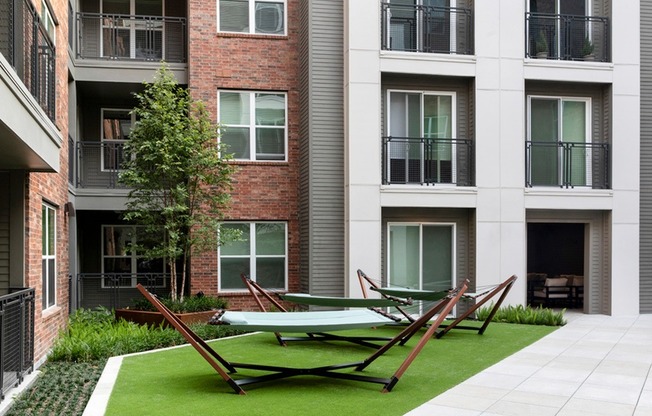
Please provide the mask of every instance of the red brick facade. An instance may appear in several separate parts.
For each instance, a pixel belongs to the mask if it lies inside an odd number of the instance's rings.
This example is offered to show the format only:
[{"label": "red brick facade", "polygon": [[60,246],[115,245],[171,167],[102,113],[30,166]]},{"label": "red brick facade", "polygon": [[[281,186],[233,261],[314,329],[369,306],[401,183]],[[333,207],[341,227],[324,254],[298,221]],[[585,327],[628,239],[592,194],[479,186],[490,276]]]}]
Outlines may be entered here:
[{"label": "red brick facade", "polygon": [[[238,169],[233,181],[232,206],[228,214],[229,219],[247,221],[287,221],[288,230],[288,272],[289,290],[298,291],[299,282],[298,163],[299,96],[298,91],[298,28],[297,24],[298,0],[287,0],[287,36],[270,36],[217,33],[217,2],[208,3],[196,0],[190,0],[189,5],[189,87],[194,97],[203,100],[217,121],[217,90],[224,89],[282,92],[287,93],[287,103],[288,147],[287,162],[236,162]],[[217,250],[194,258],[192,265],[192,293],[202,290],[206,294],[218,294],[218,271]],[[256,307],[250,296],[228,294],[230,307],[248,309]]]},{"label": "red brick facade", "polygon": [[[68,199],[68,74],[67,66],[68,60],[67,30],[68,2],[61,0],[51,0],[52,12],[59,23],[56,30],[56,43],[55,125],[60,133],[61,145],[59,156],[59,173],[26,173],[25,185],[25,287],[35,288],[35,339],[34,358],[37,362],[46,355],[59,332],[67,323],[69,302],[68,225],[67,213],[64,207]],[[56,305],[44,311],[42,305],[42,205],[44,201],[56,209]],[[42,2],[34,2],[38,10],[41,6]]]}]

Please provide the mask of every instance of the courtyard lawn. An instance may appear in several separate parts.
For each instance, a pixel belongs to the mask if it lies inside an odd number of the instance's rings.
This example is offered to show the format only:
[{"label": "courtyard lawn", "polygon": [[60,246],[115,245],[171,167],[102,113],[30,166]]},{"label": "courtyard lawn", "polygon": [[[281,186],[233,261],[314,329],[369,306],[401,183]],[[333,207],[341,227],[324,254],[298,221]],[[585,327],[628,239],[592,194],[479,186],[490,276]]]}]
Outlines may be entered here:
[{"label": "courtyard lawn", "polygon": [[[203,415],[216,414],[229,416],[282,414],[289,415],[322,414],[389,415],[401,415],[555,330],[555,327],[492,323],[484,335],[469,331],[453,330],[441,339],[431,340],[390,393],[381,394],[381,384],[363,383],[353,381],[304,376],[244,386],[247,395],[237,395],[191,346],[128,357],[124,359],[105,415]],[[372,349],[341,342],[324,343],[314,342],[290,343],[288,347],[280,347],[272,333],[262,333],[247,336],[217,340],[210,345],[228,361],[299,367],[307,367],[361,361],[372,353]],[[381,377],[391,377],[415,344],[417,339],[413,339],[405,346],[395,346],[364,370],[363,374]],[[390,337],[396,334],[397,328],[384,327],[373,330],[340,332],[358,335],[364,334]],[[241,369],[234,378],[261,374],[252,370]]]}]

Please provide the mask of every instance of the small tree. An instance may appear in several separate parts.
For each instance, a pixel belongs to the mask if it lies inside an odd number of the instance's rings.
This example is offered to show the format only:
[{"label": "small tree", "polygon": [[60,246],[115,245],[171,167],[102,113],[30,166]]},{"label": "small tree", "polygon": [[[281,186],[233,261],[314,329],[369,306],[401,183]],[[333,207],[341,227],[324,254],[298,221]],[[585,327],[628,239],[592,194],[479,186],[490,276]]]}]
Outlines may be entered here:
[{"label": "small tree", "polygon": [[[188,271],[187,266],[191,253],[199,253],[219,244],[218,229],[230,201],[231,177],[235,168],[227,162],[232,157],[224,152],[223,144],[218,143],[218,129],[201,101],[193,100],[188,91],[177,84],[171,72],[164,66],[156,72],[154,82],[145,84],[144,92],[135,95],[139,103],[133,111],[137,120],[125,148],[125,154],[130,155],[125,162],[120,177],[121,182],[130,188],[124,219],[142,226],[149,235],[157,232],[160,237],[151,245],[134,247],[148,258],[165,258],[171,279],[171,298],[183,300]],[[181,271],[177,270],[177,260],[181,260]],[[181,278],[179,288],[177,282],[179,273]]]}]

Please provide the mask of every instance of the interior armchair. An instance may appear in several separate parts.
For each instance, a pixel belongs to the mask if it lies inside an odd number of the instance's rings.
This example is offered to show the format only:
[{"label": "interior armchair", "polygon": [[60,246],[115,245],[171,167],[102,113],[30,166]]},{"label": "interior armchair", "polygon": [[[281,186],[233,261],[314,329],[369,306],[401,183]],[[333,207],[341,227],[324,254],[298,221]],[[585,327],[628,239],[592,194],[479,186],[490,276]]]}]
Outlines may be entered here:
[{"label": "interior armchair", "polygon": [[564,277],[559,277],[555,278],[546,278],[543,287],[536,289],[533,294],[534,302],[548,307],[555,306],[567,306],[571,300],[571,288],[568,284],[568,279]]}]

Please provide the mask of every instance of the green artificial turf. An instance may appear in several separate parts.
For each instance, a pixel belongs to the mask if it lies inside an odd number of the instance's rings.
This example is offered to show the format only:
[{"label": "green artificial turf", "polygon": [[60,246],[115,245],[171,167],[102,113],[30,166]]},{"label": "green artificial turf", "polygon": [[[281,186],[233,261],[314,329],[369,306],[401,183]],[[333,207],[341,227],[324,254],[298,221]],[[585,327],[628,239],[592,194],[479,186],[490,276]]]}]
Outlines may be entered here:
[{"label": "green artificial turf", "polygon": [[[553,331],[554,327],[493,323],[482,336],[470,331],[452,331],[441,339],[432,339],[389,394],[381,394],[381,384],[376,384],[309,376],[296,377],[244,386],[248,395],[237,395],[191,346],[125,358],[109,401],[106,415],[208,415],[216,414],[229,416],[282,414],[287,415],[321,414],[390,415],[401,415]],[[341,342],[324,343],[316,342],[290,343],[289,347],[280,347],[272,334],[264,333],[211,342],[212,347],[228,361],[300,367],[307,367],[361,361],[372,353],[372,349]],[[395,346],[364,370],[363,374],[381,377],[391,377],[415,344],[417,339],[413,339],[405,346]],[[396,334],[397,328],[385,327],[374,330],[348,332],[355,335],[392,336]],[[240,369],[234,378],[260,374],[252,370]]]}]

